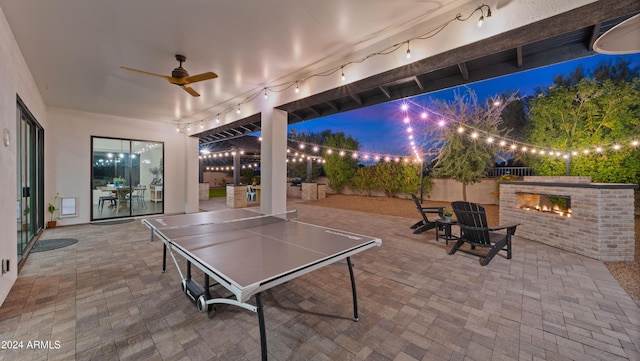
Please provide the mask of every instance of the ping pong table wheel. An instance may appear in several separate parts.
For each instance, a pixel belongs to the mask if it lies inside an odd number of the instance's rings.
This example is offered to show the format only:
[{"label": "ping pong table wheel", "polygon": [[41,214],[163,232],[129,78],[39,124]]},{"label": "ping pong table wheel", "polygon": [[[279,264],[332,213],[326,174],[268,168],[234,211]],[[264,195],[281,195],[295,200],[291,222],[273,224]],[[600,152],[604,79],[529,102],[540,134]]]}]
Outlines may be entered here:
[{"label": "ping pong table wheel", "polygon": [[181,283],[181,288],[182,292],[186,294],[187,290],[187,283],[186,285],[187,280],[185,279],[183,279]]},{"label": "ping pong table wheel", "polygon": [[202,312],[209,311],[209,305],[207,305],[206,298],[204,295],[200,295],[202,296],[198,297],[197,304],[197,308],[199,312]]}]

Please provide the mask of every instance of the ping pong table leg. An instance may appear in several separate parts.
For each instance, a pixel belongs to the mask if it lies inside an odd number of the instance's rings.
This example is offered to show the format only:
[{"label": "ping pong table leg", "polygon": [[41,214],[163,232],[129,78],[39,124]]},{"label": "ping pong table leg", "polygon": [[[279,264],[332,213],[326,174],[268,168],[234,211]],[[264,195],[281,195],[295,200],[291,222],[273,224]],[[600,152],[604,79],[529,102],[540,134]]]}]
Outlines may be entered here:
[{"label": "ping pong table leg", "polygon": [[255,295],[259,324],[260,336],[261,348],[262,360],[267,361],[267,350],[266,335],[264,317],[263,308],[260,293],[256,293]]},{"label": "ping pong table leg", "polygon": [[359,319],[358,315],[357,298],[357,296],[355,283],[355,279],[351,262],[350,257],[346,258],[349,270],[352,288],[353,304],[354,315],[353,320],[357,323]]},{"label": "ping pong table leg", "polygon": [[166,271],[166,264],[167,248],[166,243],[163,242],[163,261],[162,272],[165,273]]}]

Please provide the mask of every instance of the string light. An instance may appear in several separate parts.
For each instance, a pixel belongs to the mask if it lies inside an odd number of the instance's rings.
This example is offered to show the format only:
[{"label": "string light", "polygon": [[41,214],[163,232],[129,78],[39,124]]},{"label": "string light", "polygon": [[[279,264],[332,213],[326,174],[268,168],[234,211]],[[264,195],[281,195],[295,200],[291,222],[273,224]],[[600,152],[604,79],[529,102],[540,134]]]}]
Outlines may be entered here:
[{"label": "string light", "polygon": [[[367,55],[359,59],[350,61],[346,63],[330,69],[306,76],[306,77],[267,87],[258,88],[250,91],[248,96],[238,103],[236,111],[240,115],[240,106],[252,101],[262,93],[267,97],[267,91],[281,92],[294,86],[295,93],[299,93],[299,82],[308,80],[312,78],[327,76],[341,70],[341,77],[342,81],[346,81],[346,76],[344,72],[345,66],[353,64],[360,64],[374,57],[379,56],[392,54],[399,49],[406,43],[407,47],[406,55],[409,59],[411,55],[410,46],[410,42],[416,40],[424,40],[429,39],[437,35],[444,30],[447,26],[456,21],[463,22],[468,21],[475,13],[480,12],[482,22],[487,18],[491,17],[491,10],[490,5],[482,4],[469,13],[469,15],[465,17],[458,13],[452,18],[429,30],[418,36],[403,41],[390,46],[382,50]],[[228,113],[234,108],[223,110],[220,114]],[[213,107],[202,110],[201,112],[205,112]]]},{"label": "string light", "polygon": [[[509,149],[512,151],[519,151],[533,154],[546,155],[560,157],[567,157],[581,153],[587,155],[593,151],[597,153],[603,153],[606,147],[602,146],[595,147],[595,149],[565,150],[564,153],[557,150],[539,149],[545,147],[538,147],[518,142],[503,137],[487,134],[466,124],[465,126],[474,130],[468,134],[474,139],[480,138],[480,132],[486,135],[485,141],[489,144],[495,144],[496,138],[500,139],[499,146],[503,148],[510,144]],[[486,9],[486,18],[491,17],[491,10],[489,6],[483,4],[474,10],[467,18],[463,18],[458,14],[454,20],[463,21],[469,19],[477,10],[481,12],[481,20],[485,21],[485,7]],[[325,74],[323,73],[313,75],[302,80],[310,79],[310,77],[327,75],[341,69],[341,76],[345,78],[344,71],[344,67],[349,64],[357,62],[352,62],[341,66]],[[447,122],[456,123],[455,120],[441,118],[438,122],[438,126],[442,127],[446,126]],[[622,149],[622,145],[617,142],[606,146],[616,151]],[[407,51],[410,52],[410,40],[421,39],[425,39],[436,34],[432,34],[428,36],[419,37],[405,41],[407,44]],[[410,126],[410,117],[404,116],[404,122],[409,126],[407,130],[411,135],[412,129]],[[389,53],[396,50],[397,47],[388,52],[384,51],[373,54],[359,62],[363,61],[374,55],[381,55]],[[640,143],[637,139],[629,140],[630,147],[637,147]],[[255,95],[244,101],[239,103],[237,109],[238,115],[240,112],[240,105],[254,99]],[[416,156],[420,156],[418,150],[412,140],[411,143],[411,147]],[[289,85],[287,88],[295,85],[296,92],[299,92],[298,80]],[[461,134],[465,133],[465,127],[460,125],[457,130]],[[363,159],[371,159],[368,154],[362,155],[355,153]],[[495,106],[500,106],[500,100],[498,99],[491,102]],[[407,112],[408,108],[408,103],[403,103],[402,110]],[[321,147],[315,144],[313,147],[314,152],[318,152]],[[427,120],[427,112],[423,111],[420,117]],[[384,160],[397,159],[401,159],[397,156],[391,157],[387,156]],[[266,96],[268,90],[273,89],[265,87],[261,89]],[[372,157],[378,162],[381,158],[377,154]],[[442,30],[449,23],[447,23],[439,28],[436,33]],[[345,150],[340,150],[340,155],[345,156]],[[326,154],[332,154],[333,150],[329,148]],[[179,133],[181,130],[179,124],[176,129]],[[409,139],[411,140],[414,138],[409,134]],[[216,122],[219,122],[219,113]],[[407,160],[406,156],[403,160]]]},{"label": "string light", "polygon": [[482,4],[478,9],[480,10],[481,14],[481,15],[477,24],[478,28],[482,27],[483,24],[485,19],[483,8],[486,6],[487,8],[487,18],[491,17],[491,10],[489,6]]}]

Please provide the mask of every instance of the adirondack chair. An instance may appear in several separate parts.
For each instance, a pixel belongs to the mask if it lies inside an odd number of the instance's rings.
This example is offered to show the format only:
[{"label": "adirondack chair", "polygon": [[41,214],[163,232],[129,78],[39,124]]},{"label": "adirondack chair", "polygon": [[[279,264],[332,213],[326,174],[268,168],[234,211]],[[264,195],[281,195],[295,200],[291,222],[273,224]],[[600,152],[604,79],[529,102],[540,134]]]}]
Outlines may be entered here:
[{"label": "adirondack chair", "polygon": [[439,218],[443,218],[444,207],[423,207],[419,199],[415,194],[411,194],[412,197],[416,205],[417,211],[421,214],[422,219],[409,228],[414,229],[414,234],[418,234],[428,230],[436,227],[435,216],[434,219],[429,219],[428,214],[437,214]]},{"label": "adirondack chair", "polygon": [[[483,206],[473,203],[461,201],[452,202],[452,207],[455,213],[460,230],[460,238],[448,252],[449,255],[455,254],[465,242],[470,245],[472,251],[465,251],[480,256],[480,262],[482,266],[487,265],[494,257],[499,252],[503,250],[507,253],[506,258],[511,260],[512,256],[511,238],[516,230],[517,224],[503,226],[489,227],[487,223],[485,210]],[[472,252],[477,247],[488,249],[487,255]],[[505,230],[507,232],[495,232]]]}]

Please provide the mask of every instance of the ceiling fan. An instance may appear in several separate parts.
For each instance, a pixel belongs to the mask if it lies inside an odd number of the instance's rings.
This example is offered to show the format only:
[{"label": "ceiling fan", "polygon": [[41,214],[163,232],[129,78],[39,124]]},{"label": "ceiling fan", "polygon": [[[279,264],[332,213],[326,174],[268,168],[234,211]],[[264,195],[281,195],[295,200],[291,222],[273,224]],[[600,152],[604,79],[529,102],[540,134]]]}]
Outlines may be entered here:
[{"label": "ceiling fan", "polygon": [[127,67],[121,66],[121,68],[127,70],[149,75],[165,78],[172,84],[179,86],[191,95],[197,97],[201,95],[190,86],[191,83],[217,78],[219,76],[212,72],[207,72],[191,76],[189,74],[182,66],[182,63],[186,61],[186,57],[184,55],[176,54],[175,57],[179,63],[179,67],[175,68],[172,72],[171,76],[163,75],[149,72]]}]

